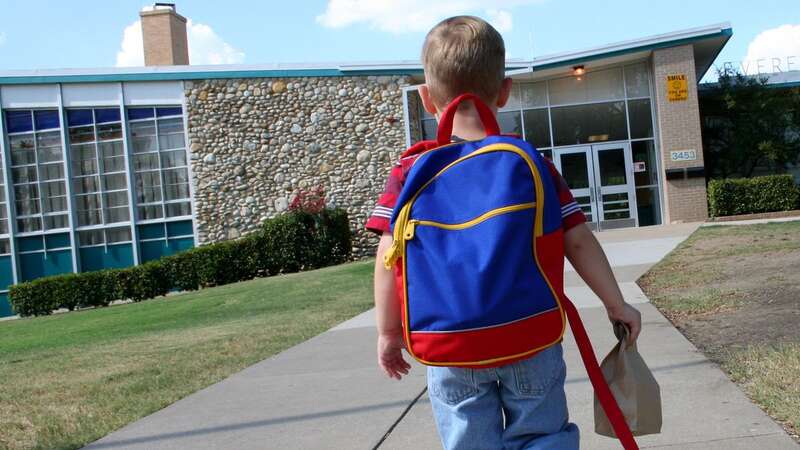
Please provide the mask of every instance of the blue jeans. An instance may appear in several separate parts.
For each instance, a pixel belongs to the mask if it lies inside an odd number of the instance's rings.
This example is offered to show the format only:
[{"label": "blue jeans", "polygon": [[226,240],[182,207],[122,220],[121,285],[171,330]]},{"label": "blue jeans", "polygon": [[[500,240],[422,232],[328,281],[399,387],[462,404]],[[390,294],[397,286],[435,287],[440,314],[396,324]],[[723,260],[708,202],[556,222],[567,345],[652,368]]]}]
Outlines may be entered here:
[{"label": "blue jeans", "polygon": [[428,366],[428,390],[438,431],[444,448],[448,450],[496,450],[503,449],[570,450],[579,448],[579,432],[577,426],[569,422],[564,386],[566,371],[561,345],[557,344],[528,359],[501,367],[485,369],[472,369]]}]

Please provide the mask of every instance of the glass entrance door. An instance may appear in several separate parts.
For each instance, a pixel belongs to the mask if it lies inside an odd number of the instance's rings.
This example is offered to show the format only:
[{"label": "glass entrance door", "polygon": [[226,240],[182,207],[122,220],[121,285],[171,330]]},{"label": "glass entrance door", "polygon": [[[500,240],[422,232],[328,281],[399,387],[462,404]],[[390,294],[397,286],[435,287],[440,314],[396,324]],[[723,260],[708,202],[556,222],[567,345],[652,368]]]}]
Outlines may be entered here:
[{"label": "glass entrance door", "polygon": [[600,230],[637,226],[637,213],[631,151],[628,143],[620,143],[618,144],[601,144],[592,146],[595,176],[595,199]]},{"label": "glass entrance door", "polygon": [[556,149],[554,162],[570,188],[574,198],[585,214],[589,227],[594,230],[609,229],[636,226],[637,222],[631,151],[627,142],[618,144],[604,144]]},{"label": "glass entrance door", "polygon": [[592,148],[587,146],[556,150],[555,164],[571,189],[573,196],[585,215],[591,229],[597,229],[596,218],[596,206],[594,201],[595,183],[595,172],[593,168]]}]

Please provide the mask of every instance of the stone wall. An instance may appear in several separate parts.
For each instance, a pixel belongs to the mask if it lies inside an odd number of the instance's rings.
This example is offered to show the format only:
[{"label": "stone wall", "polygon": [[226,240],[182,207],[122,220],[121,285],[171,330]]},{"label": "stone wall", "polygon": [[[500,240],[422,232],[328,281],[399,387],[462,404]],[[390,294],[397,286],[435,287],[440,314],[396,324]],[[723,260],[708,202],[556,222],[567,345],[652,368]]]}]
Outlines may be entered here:
[{"label": "stone wall", "polygon": [[401,87],[411,83],[406,76],[355,76],[351,77],[316,77],[281,79],[270,78],[193,81],[185,84],[189,139],[198,236],[201,244],[234,238],[254,230],[266,219],[286,210],[298,190],[324,186],[329,206],[345,208],[349,212],[354,235],[354,256],[361,257],[372,254],[377,239],[363,229],[364,223],[385,183],[388,172],[405,146]]}]

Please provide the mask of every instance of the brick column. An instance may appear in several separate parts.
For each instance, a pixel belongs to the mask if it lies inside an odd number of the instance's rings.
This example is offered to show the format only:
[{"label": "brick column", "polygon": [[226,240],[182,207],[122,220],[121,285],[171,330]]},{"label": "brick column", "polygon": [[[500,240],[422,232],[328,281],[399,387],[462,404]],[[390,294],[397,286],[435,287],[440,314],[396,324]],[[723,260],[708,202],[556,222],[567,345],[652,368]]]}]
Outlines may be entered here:
[{"label": "brick column", "polygon": [[[708,216],[705,177],[692,177],[668,180],[665,175],[669,170],[704,167],[695,65],[692,45],[687,45],[653,51],[653,69],[656,98],[656,108],[661,158],[664,171],[661,175],[664,187],[665,215],[664,223],[676,223],[706,220]],[[679,101],[669,101],[667,95],[667,75],[683,74],[687,77],[688,91],[688,99]],[[676,150],[696,150],[697,160],[671,162],[670,152]]]}]

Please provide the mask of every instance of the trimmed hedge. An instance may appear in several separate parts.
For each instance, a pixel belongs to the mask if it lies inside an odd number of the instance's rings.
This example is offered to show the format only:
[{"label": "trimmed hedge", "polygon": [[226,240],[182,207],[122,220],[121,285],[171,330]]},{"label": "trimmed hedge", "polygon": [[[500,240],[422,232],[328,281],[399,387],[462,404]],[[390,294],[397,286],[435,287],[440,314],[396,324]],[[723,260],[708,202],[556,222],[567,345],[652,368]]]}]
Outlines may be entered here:
[{"label": "trimmed hedge", "polygon": [[351,234],[346,211],[336,209],[314,214],[297,210],[265,221],[261,229],[242,238],[198,247],[137,266],[121,269],[113,269],[47,277],[11,286],[9,298],[14,311],[22,316],[47,315],[60,308],[71,309],[108,306],[114,300],[129,299],[136,302],[164,295],[173,290],[188,291],[206,287],[222,285],[255,278],[318,268],[348,261],[351,253]]},{"label": "trimmed hedge", "polygon": [[770,175],[760,177],[736,179],[718,179],[709,181],[708,190],[709,212],[712,217],[794,210],[800,207],[800,189],[796,184],[792,175]]}]

